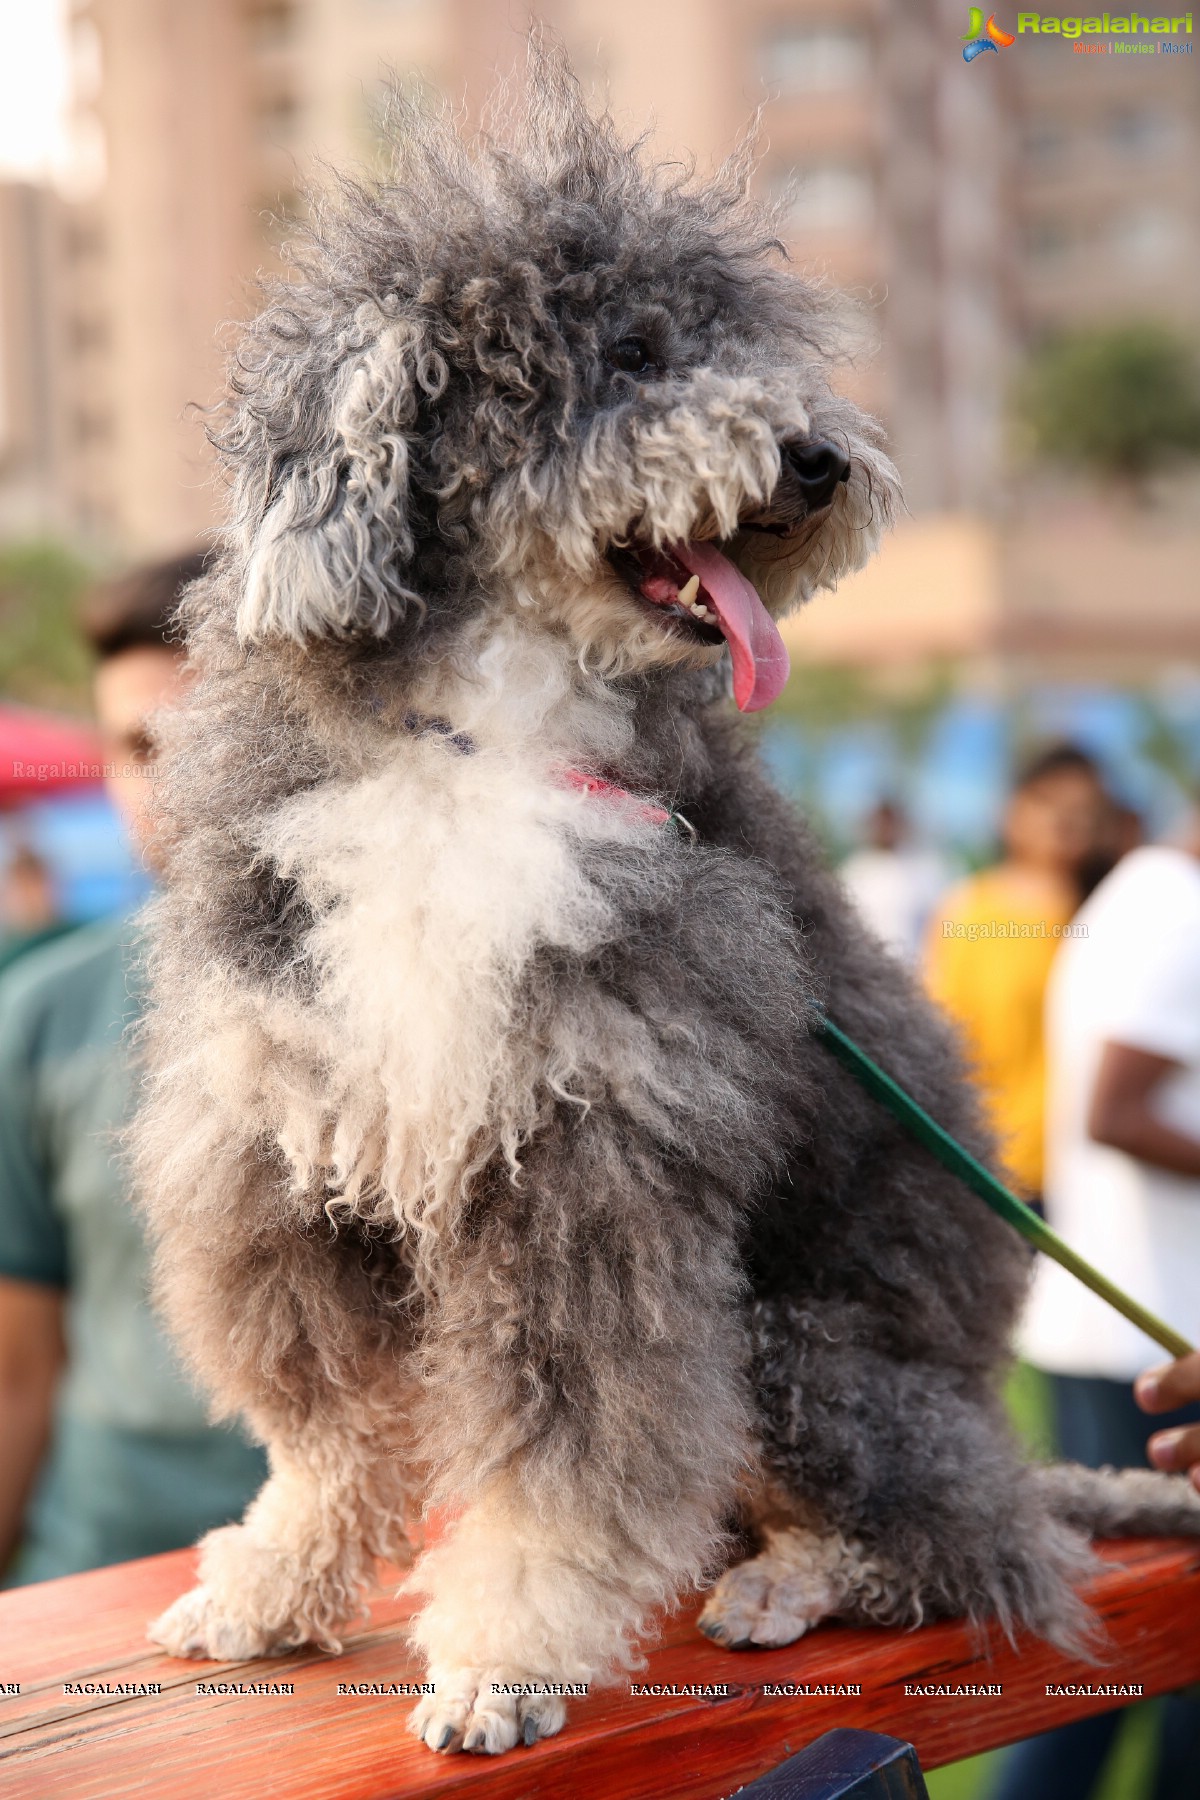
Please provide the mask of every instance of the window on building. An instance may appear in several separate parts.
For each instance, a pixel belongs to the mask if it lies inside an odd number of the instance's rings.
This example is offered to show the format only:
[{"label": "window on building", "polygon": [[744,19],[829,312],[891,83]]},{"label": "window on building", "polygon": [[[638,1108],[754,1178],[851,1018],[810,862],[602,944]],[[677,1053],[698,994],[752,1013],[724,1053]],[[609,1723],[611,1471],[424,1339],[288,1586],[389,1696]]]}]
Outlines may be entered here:
[{"label": "window on building", "polygon": [[1174,133],[1174,121],[1163,113],[1145,108],[1122,107],[1113,111],[1105,122],[1105,135],[1111,148],[1119,154],[1143,157],[1157,155],[1170,146]]},{"label": "window on building", "polygon": [[299,22],[299,8],[286,0],[261,0],[260,4],[251,5],[246,16],[247,28],[253,47],[261,53],[269,53],[288,48],[297,37]]},{"label": "window on building", "polygon": [[1046,118],[1028,120],[1022,138],[1024,154],[1030,163],[1043,168],[1052,166],[1062,161],[1066,153],[1068,142],[1066,129],[1060,121]]},{"label": "window on building", "polygon": [[1175,260],[1180,244],[1180,228],[1178,220],[1168,209],[1150,204],[1131,208],[1112,217],[1108,227],[1109,244],[1124,261],[1131,274],[1162,266]]},{"label": "window on building", "polygon": [[107,440],[111,435],[112,422],[107,414],[88,408],[81,408],[74,413],[73,423],[75,440],[81,445],[99,444]]},{"label": "window on building", "polygon": [[875,216],[874,185],[869,171],[860,164],[847,161],[827,161],[780,169],[768,182],[772,197],[785,205],[785,227],[795,231],[860,231],[870,228]]},{"label": "window on building", "polygon": [[260,139],[275,145],[288,140],[295,134],[300,114],[300,106],[296,95],[283,89],[262,97],[256,109],[256,121]]},{"label": "window on building", "polygon": [[104,318],[93,314],[74,314],[68,322],[68,337],[71,349],[78,354],[106,348],[109,341],[108,323]]},{"label": "window on building", "polygon": [[760,71],[764,81],[780,94],[787,95],[852,89],[863,84],[870,72],[869,42],[864,32],[856,27],[827,22],[778,27],[767,35],[760,47]]},{"label": "window on building", "polygon": [[1071,248],[1073,240],[1067,221],[1063,217],[1055,215],[1044,215],[1029,220],[1025,226],[1024,239],[1026,252],[1033,262],[1044,265],[1050,265],[1063,259]]},{"label": "window on building", "polygon": [[104,247],[104,237],[99,223],[93,220],[76,218],[69,223],[64,234],[67,254],[72,260],[83,261],[101,254]]}]

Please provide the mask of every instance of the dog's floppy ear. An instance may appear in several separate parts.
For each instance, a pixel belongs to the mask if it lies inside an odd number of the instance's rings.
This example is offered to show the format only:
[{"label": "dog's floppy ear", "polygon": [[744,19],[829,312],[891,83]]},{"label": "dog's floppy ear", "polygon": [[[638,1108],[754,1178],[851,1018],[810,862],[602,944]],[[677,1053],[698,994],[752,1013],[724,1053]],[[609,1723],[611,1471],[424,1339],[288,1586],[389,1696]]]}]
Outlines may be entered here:
[{"label": "dog's floppy ear", "polygon": [[419,599],[406,579],[414,553],[410,490],[413,439],[422,402],[438,398],[448,381],[445,360],[429,345],[420,319],[408,316],[388,322],[367,346],[344,360],[327,378],[332,401],[327,418],[309,431],[305,447],[277,454],[271,469],[267,502],[257,522],[252,522],[236,631],[243,642],[282,637],[302,642],[313,637],[366,632],[382,635]]}]

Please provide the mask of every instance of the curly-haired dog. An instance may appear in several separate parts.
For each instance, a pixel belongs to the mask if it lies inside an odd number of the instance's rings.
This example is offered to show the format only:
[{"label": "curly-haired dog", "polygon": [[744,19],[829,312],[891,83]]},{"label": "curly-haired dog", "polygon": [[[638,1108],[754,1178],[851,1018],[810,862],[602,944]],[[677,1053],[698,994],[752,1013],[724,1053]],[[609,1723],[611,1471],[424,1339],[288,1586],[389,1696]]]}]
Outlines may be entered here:
[{"label": "curly-haired dog", "polygon": [[394,186],[345,192],[316,232],[303,278],[277,292],[238,353],[225,447],[236,507],[220,561],[185,605],[197,685],[169,732],[165,781],[171,880],[157,905],[146,1102],[135,1136],[163,1306],[223,1413],[242,1413],[269,1448],[272,1474],[243,1521],[204,1540],[201,1582],[152,1627],[171,1652],[235,1659],[311,1641],[335,1648],[374,1557],[404,1555],[407,1526],[433,1500],[455,1517],[410,1576],[427,1601],[413,1628],[434,1685],[412,1727],[433,1748],[501,1750],[563,1725],[561,1697],[496,1689],[603,1680],[631,1664],[655,1612],[720,1572],[740,1524],[759,1550],[716,1580],[700,1624],[726,1646],[788,1643],[827,1615],[896,1622],[955,1612],[1078,1642],[1087,1620],[1072,1590],[1090,1530],[1195,1528],[1200,1514],[1181,1480],[1026,1467],[1009,1439],[996,1389],[1026,1272],[1023,1246],[852,1084],[805,1029],[821,1002],[978,1153],[989,1149],[947,1033],[898,965],[858,927],[811,839],[767,782],[722,693],[726,652],[742,710],[773,699],[787,670],[774,616],[865,560],[895,504],[896,480],[874,424],[829,388],[830,315],[816,290],[776,264],[770,228],[746,199],[744,158],[707,186],[647,168],[552,63],[540,68],[522,150],[464,150],[446,128],[408,116]]}]

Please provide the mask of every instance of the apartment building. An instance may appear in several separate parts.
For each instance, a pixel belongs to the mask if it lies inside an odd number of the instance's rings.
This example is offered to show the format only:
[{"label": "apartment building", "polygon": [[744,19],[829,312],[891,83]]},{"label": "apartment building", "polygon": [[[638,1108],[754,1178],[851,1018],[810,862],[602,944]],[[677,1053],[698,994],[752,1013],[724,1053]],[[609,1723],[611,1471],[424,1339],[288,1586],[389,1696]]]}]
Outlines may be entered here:
[{"label": "apartment building", "polygon": [[[1192,175],[1200,148],[1200,91],[1188,59],[1079,57],[1064,40],[1026,38],[965,68],[959,51],[966,8],[942,0],[542,0],[541,15],[564,39],[583,78],[632,130],[651,122],[663,155],[692,152],[702,166],[721,155],[763,102],[761,188],[781,201],[794,261],[847,293],[877,354],[847,371],[849,385],[886,419],[916,517],[998,515],[1010,465],[1008,401],[1014,367],[1025,345],[1079,321],[1148,314],[1200,325],[1200,199]],[[320,161],[351,167],[379,160],[387,83],[421,81],[478,120],[494,78],[521,61],[524,0],[87,0],[71,0],[79,197],[66,210],[57,333],[60,513],[82,531],[127,551],[165,550],[206,530],[219,510],[199,406],[219,393],[229,322],[252,306],[254,276],[278,266],[279,244]]]}]

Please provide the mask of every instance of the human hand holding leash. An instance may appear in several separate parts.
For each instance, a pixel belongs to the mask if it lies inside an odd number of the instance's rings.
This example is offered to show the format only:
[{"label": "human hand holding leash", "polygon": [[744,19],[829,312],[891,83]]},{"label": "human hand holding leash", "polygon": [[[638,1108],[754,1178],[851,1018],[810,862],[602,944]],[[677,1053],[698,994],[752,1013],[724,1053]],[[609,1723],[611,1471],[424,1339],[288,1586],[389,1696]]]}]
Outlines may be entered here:
[{"label": "human hand holding leash", "polygon": [[[1141,1409],[1152,1414],[1170,1411],[1200,1399],[1200,1350],[1146,1372],[1135,1382],[1135,1395]],[[1162,1471],[1187,1473],[1193,1485],[1200,1491],[1200,1424],[1157,1433],[1148,1442],[1148,1456],[1154,1466]]]}]

